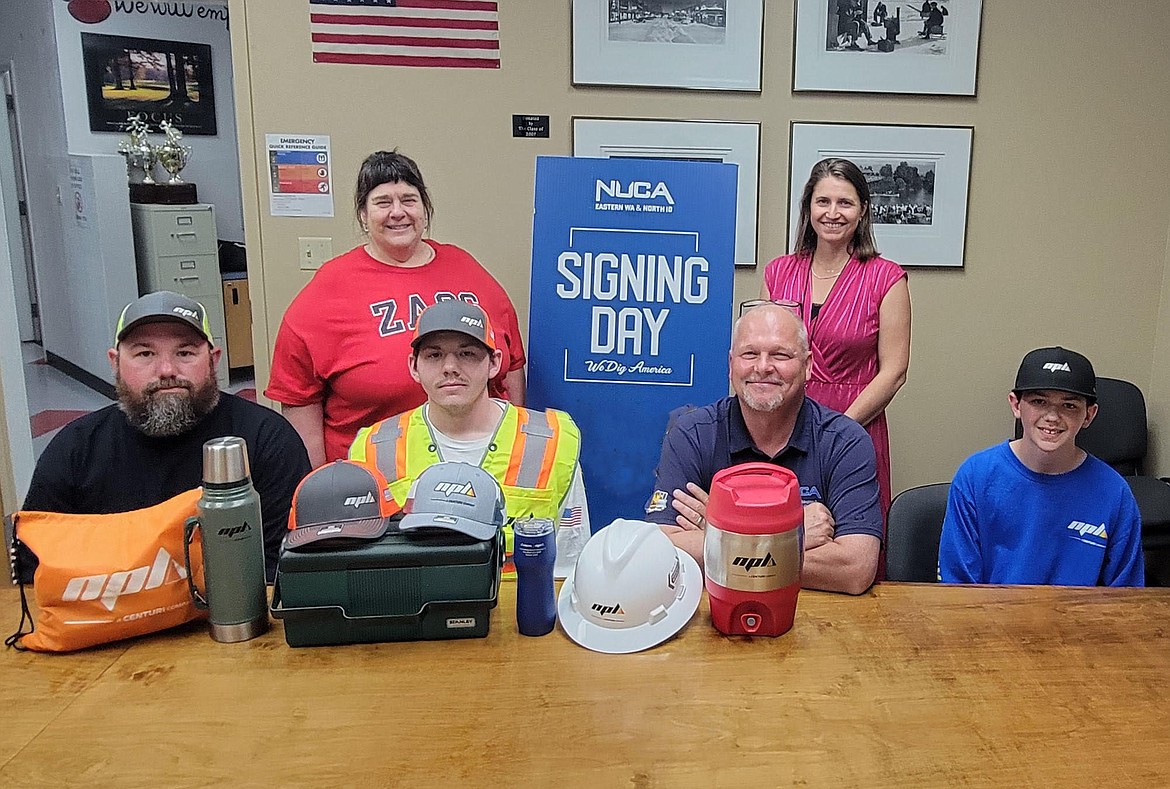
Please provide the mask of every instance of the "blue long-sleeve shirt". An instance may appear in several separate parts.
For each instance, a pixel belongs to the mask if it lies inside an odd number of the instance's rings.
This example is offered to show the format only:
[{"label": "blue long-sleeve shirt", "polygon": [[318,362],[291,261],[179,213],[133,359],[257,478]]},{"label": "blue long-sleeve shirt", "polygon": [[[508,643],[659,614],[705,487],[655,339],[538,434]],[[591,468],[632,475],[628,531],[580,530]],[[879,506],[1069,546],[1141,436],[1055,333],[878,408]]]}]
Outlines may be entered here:
[{"label": "blue long-sleeve shirt", "polygon": [[1077,469],[1058,475],[1041,474],[1028,469],[1005,442],[972,455],[959,468],[951,485],[939,551],[939,581],[955,583],[1145,586],[1140,515],[1130,487],[1110,466],[1090,455]]}]

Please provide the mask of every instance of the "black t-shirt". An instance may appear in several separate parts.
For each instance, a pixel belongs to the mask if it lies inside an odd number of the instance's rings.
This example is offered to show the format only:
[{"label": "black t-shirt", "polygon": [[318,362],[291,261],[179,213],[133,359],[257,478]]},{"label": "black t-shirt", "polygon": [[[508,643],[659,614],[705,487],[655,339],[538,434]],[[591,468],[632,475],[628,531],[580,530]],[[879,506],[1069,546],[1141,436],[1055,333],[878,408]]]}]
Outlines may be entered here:
[{"label": "black t-shirt", "polygon": [[[225,436],[237,436],[246,440],[253,482],[262,502],[267,579],[273,579],[282,538],[287,529],[288,514],[294,489],[311,468],[303,441],[284,417],[270,409],[223,392],[217,407],[190,431],[177,437],[151,438],[133,427],[115,404],[80,418],[62,428],[39,457],[23,506],[24,510],[82,514],[105,514],[130,511],[154,505],[202,484],[202,446],[206,441]],[[37,559],[24,548],[20,558],[23,582],[31,582]]]}]

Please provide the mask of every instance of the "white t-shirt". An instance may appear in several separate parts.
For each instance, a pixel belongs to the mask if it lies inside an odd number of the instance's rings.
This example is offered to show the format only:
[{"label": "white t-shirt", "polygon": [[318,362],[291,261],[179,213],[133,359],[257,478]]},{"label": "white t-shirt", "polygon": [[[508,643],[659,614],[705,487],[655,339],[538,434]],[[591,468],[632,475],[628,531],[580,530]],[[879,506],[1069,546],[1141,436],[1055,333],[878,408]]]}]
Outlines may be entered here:
[{"label": "white t-shirt", "polygon": [[[560,506],[557,534],[557,554],[554,573],[557,578],[564,578],[575,563],[591,533],[587,499],[579,462],[575,467],[571,485]],[[494,430],[481,437],[469,439],[455,439],[441,432],[428,420],[429,404],[422,411],[435,442],[437,455],[443,462],[461,462],[479,466],[486,455]],[[501,419],[507,405],[504,401],[493,398],[492,402],[500,408]]]}]

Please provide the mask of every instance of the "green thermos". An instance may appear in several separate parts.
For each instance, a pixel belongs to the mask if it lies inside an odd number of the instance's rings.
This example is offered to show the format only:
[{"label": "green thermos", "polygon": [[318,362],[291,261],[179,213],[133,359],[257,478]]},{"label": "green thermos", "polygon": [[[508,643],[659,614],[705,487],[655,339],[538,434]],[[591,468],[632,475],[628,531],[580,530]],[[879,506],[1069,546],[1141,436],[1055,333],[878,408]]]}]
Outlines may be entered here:
[{"label": "green thermos", "polygon": [[246,442],[240,437],[224,437],[205,442],[203,449],[203,487],[197,515],[186,522],[184,545],[187,564],[190,568],[190,545],[196,529],[201,530],[205,593],[201,595],[194,585],[194,573],[188,572],[188,581],[196,606],[208,610],[210,636],[217,641],[228,643],[248,640],[264,633],[269,625],[264,566],[263,529],[259,497],[251,481]]}]

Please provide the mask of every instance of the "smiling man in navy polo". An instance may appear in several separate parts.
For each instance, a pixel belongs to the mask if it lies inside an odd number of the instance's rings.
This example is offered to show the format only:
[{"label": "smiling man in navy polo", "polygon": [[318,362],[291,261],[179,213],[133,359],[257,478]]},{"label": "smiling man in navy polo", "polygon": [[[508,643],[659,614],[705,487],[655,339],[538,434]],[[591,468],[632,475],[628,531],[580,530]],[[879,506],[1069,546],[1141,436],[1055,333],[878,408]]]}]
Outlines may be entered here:
[{"label": "smiling man in navy polo", "polygon": [[861,594],[874,582],[883,532],[873,445],[866,431],[855,421],[804,397],[810,366],[808,335],[802,322],[788,307],[766,302],[745,311],[735,325],[730,353],[730,379],[735,395],[680,416],[666,431],[654,489],[646,508],[647,519],[659,524],[672,541],[702,563],[707,494],[716,471],[750,461],[770,462],[791,469],[798,479],[805,508],[805,553],[801,584],[807,588]]}]

